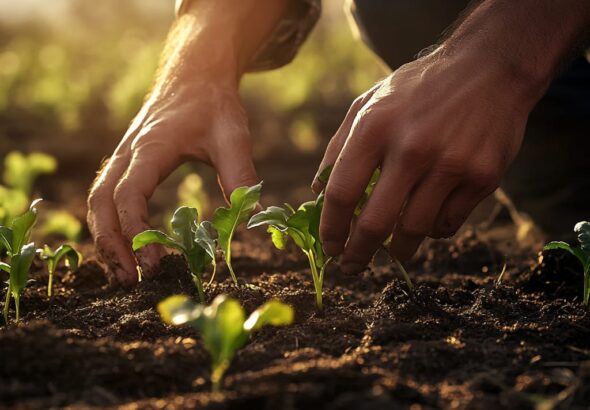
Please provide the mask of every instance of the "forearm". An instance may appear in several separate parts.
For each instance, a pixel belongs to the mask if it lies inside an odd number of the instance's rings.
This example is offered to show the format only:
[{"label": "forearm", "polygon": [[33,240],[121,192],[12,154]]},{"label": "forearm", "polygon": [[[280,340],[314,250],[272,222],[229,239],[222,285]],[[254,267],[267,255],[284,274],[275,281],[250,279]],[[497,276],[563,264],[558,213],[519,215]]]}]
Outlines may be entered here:
[{"label": "forearm", "polygon": [[226,82],[236,86],[246,66],[253,57],[258,49],[267,39],[288,10],[291,0],[220,0],[197,0],[178,18],[168,37],[158,72],[156,87],[163,91],[178,80],[183,82],[203,78],[213,81]]},{"label": "forearm", "polygon": [[445,53],[455,53],[475,51],[476,55],[485,57],[481,64],[499,65],[505,70],[505,74],[526,86],[531,98],[540,98],[559,67],[569,55],[582,41],[587,40],[587,36],[590,31],[590,1],[584,0],[487,0],[476,6],[441,45]]}]

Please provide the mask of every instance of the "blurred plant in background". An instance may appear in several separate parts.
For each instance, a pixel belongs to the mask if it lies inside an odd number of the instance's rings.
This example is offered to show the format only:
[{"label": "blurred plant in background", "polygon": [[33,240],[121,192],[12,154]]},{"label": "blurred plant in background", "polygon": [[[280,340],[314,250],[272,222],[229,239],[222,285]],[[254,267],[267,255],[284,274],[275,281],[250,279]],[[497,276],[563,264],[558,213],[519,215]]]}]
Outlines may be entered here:
[{"label": "blurred plant in background", "polygon": [[[17,151],[12,151],[4,159],[4,170],[3,175],[4,185],[0,185],[0,225],[8,226],[18,216],[24,213],[32,202],[33,184],[40,175],[54,173],[57,168],[57,162],[55,158],[44,153],[36,152],[26,155]],[[80,221],[68,212],[63,210],[50,211],[43,217],[39,231],[43,235],[59,235],[71,240],[77,239],[82,229]]]}]

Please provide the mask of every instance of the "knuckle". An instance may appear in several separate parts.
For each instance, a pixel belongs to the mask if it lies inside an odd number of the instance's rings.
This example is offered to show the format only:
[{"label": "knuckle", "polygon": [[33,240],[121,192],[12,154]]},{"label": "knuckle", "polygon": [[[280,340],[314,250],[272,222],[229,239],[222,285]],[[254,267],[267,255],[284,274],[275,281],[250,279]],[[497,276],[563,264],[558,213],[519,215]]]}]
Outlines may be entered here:
[{"label": "knuckle", "polygon": [[414,142],[403,144],[400,148],[401,160],[406,168],[423,168],[432,162],[435,156],[434,148],[429,144],[422,144]]},{"label": "knuckle", "polygon": [[494,189],[499,185],[501,178],[501,172],[495,166],[482,164],[477,164],[468,168],[467,173],[467,179],[474,185],[480,188],[487,189]]},{"label": "knuckle", "polygon": [[118,204],[124,203],[128,195],[128,184],[127,184],[125,179],[123,179],[115,188],[113,194],[113,198],[116,205],[118,208]]},{"label": "knuckle", "polygon": [[333,206],[337,208],[346,208],[353,207],[356,203],[355,198],[350,194],[350,190],[340,185],[333,183],[329,183],[326,189],[325,196],[325,201],[330,203]]},{"label": "knuckle", "polygon": [[370,218],[363,218],[358,221],[355,229],[360,237],[364,239],[371,240],[379,241],[385,238],[390,230],[383,224]]},{"label": "knuckle", "polygon": [[87,205],[90,212],[103,204],[107,198],[106,194],[102,189],[98,188],[93,188],[90,192],[87,199]]}]

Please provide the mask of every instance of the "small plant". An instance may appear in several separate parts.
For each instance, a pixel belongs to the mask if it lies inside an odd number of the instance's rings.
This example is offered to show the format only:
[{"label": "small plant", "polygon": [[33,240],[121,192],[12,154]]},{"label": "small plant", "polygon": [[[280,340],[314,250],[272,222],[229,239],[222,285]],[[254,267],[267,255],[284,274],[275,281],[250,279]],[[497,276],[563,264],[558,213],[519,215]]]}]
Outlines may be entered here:
[{"label": "small plant", "polygon": [[71,246],[69,245],[62,245],[55,250],[51,249],[47,244],[42,249],[38,249],[37,252],[40,258],[46,262],[49,276],[47,291],[47,296],[51,298],[52,294],[53,277],[58,264],[65,256],[65,264],[69,269],[74,270],[78,267],[82,259],[82,255]]},{"label": "small plant", "polygon": [[268,231],[271,235],[272,241],[277,249],[284,249],[289,236],[308,258],[315,290],[317,307],[321,310],[323,306],[322,298],[324,275],[325,269],[331,259],[325,257],[319,235],[319,227],[323,198],[323,193],[316,200],[304,203],[296,210],[288,204],[283,207],[272,206],[252,217],[248,223],[248,229],[268,224]]},{"label": "small plant", "polygon": [[36,221],[37,217],[37,212],[36,205],[42,200],[38,199],[31,204],[29,210],[19,217],[14,218],[10,226],[0,226],[0,241],[10,259],[9,263],[0,262],[0,268],[9,274],[8,286],[4,308],[4,321],[8,324],[8,317],[11,295],[15,302],[16,318],[17,322],[20,317],[20,297],[28,282],[30,268],[35,255],[35,247],[34,243],[29,243],[31,235],[32,228]]},{"label": "small plant", "polygon": [[159,303],[158,310],[164,322],[169,324],[178,325],[187,323],[196,328],[201,334],[204,346],[211,356],[212,364],[212,371],[211,378],[213,391],[219,391],[223,377],[237,351],[245,344],[251,334],[266,325],[279,326],[289,325],[293,322],[294,312],[291,306],[275,300],[268,301],[257,309],[246,319],[244,310],[238,301],[224,295],[220,295],[215,298],[210,306],[196,305],[186,296],[177,295],[170,297]]},{"label": "small plant", "polygon": [[180,251],[185,257],[198,292],[199,298],[201,302],[205,301],[203,285],[203,274],[209,265],[213,265],[213,277],[215,274],[215,258],[216,242],[212,237],[210,233],[210,223],[206,221],[198,223],[198,213],[196,208],[183,206],[176,210],[171,220],[171,227],[175,238],[171,237],[157,230],[147,230],[137,235],[133,238],[132,245],[133,250],[136,251],[147,245],[154,244],[159,244]]},{"label": "small plant", "polygon": [[236,228],[247,221],[255,209],[260,198],[262,183],[249,187],[241,187],[236,189],[231,193],[230,200],[230,206],[226,208],[219,208],[215,210],[212,220],[212,224],[218,234],[218,242],[219,248],[223,251],[225,260],[234,283],[237,285],[237,279],[231,263],[231,244]]},{"label": "small plant", "polygon": [[567,251],[574,255],[580,262],[583,268],[584,278],[583,303],[588,306],[590,299],[590,222],[586,221],[581,221],[576,224],[574,228],[580,247],[572,247],[567,242],[557,241],[550,242],[544,246],[544,250],[562,249]]}]

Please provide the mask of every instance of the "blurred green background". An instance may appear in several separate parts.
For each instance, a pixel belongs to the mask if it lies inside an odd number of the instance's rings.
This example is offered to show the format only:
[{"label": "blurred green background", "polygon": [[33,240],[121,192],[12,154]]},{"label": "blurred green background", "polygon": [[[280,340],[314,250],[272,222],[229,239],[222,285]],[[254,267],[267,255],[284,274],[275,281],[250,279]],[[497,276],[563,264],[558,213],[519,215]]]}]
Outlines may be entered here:
[{"label": "blurred green background", "polygon": [[[166,33],[173,19],[173,1],[151,0],[89,2],[85,0],[21,0],[17,2],[0,0],[0,159],[13,150],[25,152],[40,151],[56,156],[59,166],[56,174],[41,176],[34,188],[37,194],[83,218],[85,214],[85,194],[102,159],[112,152],[148,91]],[[294,62],[287,67],[270,72],[246,75],[242,85],[242,96],[249,115],[257,167],[265,185],[264,202],[298,202],[310,197],[309,185],[328,140],[340,124],[352,100],[385,74],[383,66],[361,42],[354,38],[343,10],[343,1],[325,2],[322,19]],[[173,206],[177,189],[182,202],[190,201],[191,197],[201,196],[201,203],[215,205],[221,201],[212,171],[198,165],[186,165],[171,176],[155,194],[152,202],[155,218]],[[199,181],[193,178],[181,185],[184,176],[196,171],[201,177],[205,193],[199,193]]]}]

